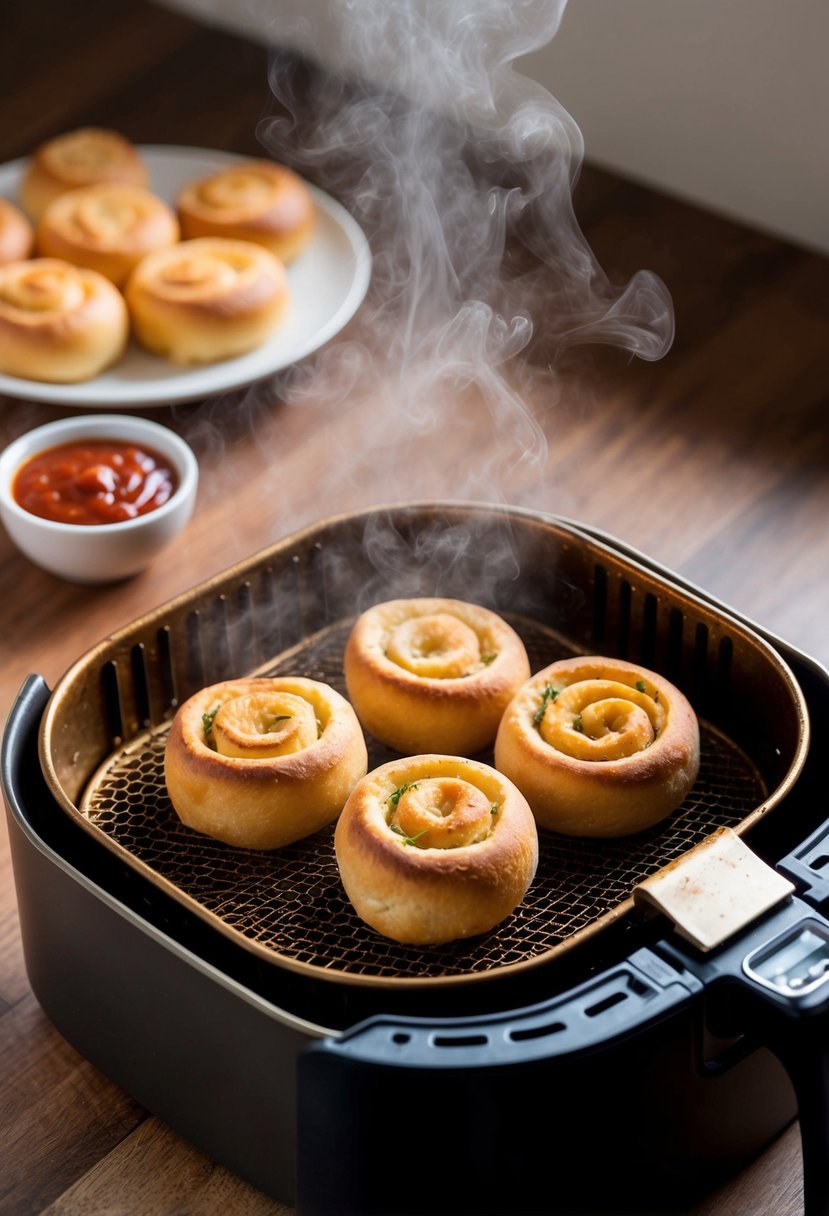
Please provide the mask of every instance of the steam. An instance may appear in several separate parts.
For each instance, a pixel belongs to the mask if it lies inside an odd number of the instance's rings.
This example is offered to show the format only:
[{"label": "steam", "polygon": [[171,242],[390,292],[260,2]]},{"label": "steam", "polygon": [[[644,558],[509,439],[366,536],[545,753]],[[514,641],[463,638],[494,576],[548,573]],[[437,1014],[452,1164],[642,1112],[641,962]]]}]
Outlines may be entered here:
[{"label": "steam", "polygon": [[[270,78],[274,94],[292,114],[292,121],[265,123],[261,136],[273,153],[288,151],[344,191],[373,230],[382,214],[395,241],[383,251],[389,283],[400,283],[395,272],[410,272],[409,302],[413,307],[428,287],[461,296],[473,286],[487,290],[503,256],[506,223],[523,212],[533,215],[528,247],[557,278],[561,295],[555,324],[563,340],[576,333],[579,341],[608,341],[650,360],[665,354],[672,337],[671,307],[665,288],[655,276],[642,271],[623,289],[614,292],[583,238],[573,214],[572,193],[583,158],[583,141],[576,123],[548,92],[516,71],[516,59],[551,42],[559,26],[567,0],[384,0],[352,0],[328,9],[332,27],[326,58],[352,69],[354,78],[308,99],[295,96],[290,58],[276,56]],[[469,168],[469,153],[502,172],[502,182],[485,190]],[[363,169],[352,188],[337,169],[356,162]],[[316,46],[314,29],[293,33],[297,45]]]},{"label": "steam", "polygon": [[[270,155],[293,166],[345,204],[368,236],[373,254],[372,283],[356,327],[299,368],[283,392],[289,407],[325,403],[332,426],[332,458],[338,443],[335,420],[360,403],[365,447],[347,471],[334,458],[326,472],[327,500],[338,501],[338,477],[362,493],[360,504],[429,496],[532,503],[533,487],[546,463],[549,425],[532,397],[533,349],[544,350],[545,376],[561,352],[574,345],[611,344],[647,361],[662,358],[673,340],[673,313],[668,291],[656,275],[643,269],[623,285],[611,285],[584,238],[574,214],[573,191],[582,162],[583,144],[577,124],[545,89],[518,73],[516,61],[554,38],[567,0],[348,0],[325,7],[325,26],[304,21],[300,5],[280,4],[272,42],[308,53],[331,73],[308,72],[290,51],[272,55],[269,84],[281,110],[262,120],[258,136]],[[473,448],[476,428],[498,436],[487,460],[441,463],[440,438],[449,427],[467,427]],[[407,453],[428,443],[435,460],[418,462],[420,481],[413,485]]]}]

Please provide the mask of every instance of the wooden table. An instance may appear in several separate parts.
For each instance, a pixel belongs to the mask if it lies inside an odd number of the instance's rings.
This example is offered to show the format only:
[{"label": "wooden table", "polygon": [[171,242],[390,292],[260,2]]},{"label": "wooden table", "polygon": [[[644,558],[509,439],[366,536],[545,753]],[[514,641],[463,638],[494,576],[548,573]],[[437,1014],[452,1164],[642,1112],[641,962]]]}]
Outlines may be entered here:
[{"label": "wooden table", "polygon": [[[829,361],[829,269],[826,259],[588,167],[576,191],[576,209],[590,244],[612,282],[624,282],[643,266],[655,270],[670,287],[676,313],[676,339],[667,357],[649,364],[610,347],[577,347],[555,354],[538,341],[498,374],[510,392],[493,403],[475,382],[429,381],[415,394],[386,358],[388,333],[369,306],[317,360],[246,392],[151,412],[191,441],[200,458],[202,478],[196,514],[185,535],[144,573],[125,583],[89,589],[60,582],[31,565],[0,535],[0,712],[5,716],[25,676],[36,670],[52,684],[73,659],[115,627],[304,524],[343,510],[410,498],[495,498],[598,525],[661,561],[824,663],[829,663],[829,433],[825,422]],[[151,1214],[287,1211],[199,1154],[79,1057],[49,1025],[28,987],[18,932],[5,825],[0,839],[0,1209],[6,1216]],[[69,6],[13,0],[4,12],[0,57],[0,163],[24,155],[43,138],[88,122],[115,126],[140,143],[179,143],[258,154],[257,122],[272,109],[264,50],[137,0]],[[764,1213],[793,1216],[802,1210],[798,1132],[794,1125],[739,1177],[694,1209],[697,1215]],[[1,443],[66,410],[7,399],[0,401]]]}]

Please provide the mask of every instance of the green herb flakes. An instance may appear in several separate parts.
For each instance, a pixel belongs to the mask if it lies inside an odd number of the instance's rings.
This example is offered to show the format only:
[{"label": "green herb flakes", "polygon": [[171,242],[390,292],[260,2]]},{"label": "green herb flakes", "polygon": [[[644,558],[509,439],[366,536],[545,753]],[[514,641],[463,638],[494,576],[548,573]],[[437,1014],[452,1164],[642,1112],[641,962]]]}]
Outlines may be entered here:
[{"label": "green herb flakes", "polygon": [[400,799],[407,790],[416,788],[418,783],[405,783],[394,790],[388,797],[387,802],[395,811]]},{"label": "green herb flakes", "polygon": [[549,683],[546,683],[543,690],[541,703],[533,717],[533,722],[536,727],[540,725],[546,711],[547,705],[555,701],[562,690],[553,688]]},{"label": "green herb flakes", "polygon": [[414,846],[419,839],[428,829],[424,829],[412,836],[407,835],[398,825],[392,823],[390,826],[392,831],[396,834],[401,837],[401,842],[405,845],[410,846]]}]

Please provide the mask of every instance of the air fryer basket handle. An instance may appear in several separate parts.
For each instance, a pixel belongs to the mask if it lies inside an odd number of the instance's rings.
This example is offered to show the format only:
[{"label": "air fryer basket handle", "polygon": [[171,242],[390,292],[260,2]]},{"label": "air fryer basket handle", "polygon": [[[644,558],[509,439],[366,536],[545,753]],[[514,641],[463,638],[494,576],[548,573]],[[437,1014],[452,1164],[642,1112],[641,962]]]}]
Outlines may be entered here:
[{"label": "air fryer basket handle", "polygon": [[829,1040],[829,1020],[825,1017],[806,1035],[788,1035],[778,1049],[771,1045],[786,1068],[794,1087],[798,1104],[803,1166],[804,1206],[805,1216],[829,1216]]},{"label": "air fryer basket handle", "polygon": [[679,944],[675,938],[661,944],[658,953],[671,956],[703,982],[707,996],[707,1018],[716,1034],[739,1035],[774,1052],[789,1075],[797,1099],[802,1149],[805,1216],[829,1216],[829,920],[796,895],[751,929],[709,957]]},{"label": "air fryer basket handle", "polygon": [[751,989],[747,988],[747,1016],[755,1024],[767,1046],[780,1059],[792,1082],[798,1105],[803,1166],[804,1216],[829,1216],[829,993],[825,993],[821,1005],[809,1010],[804,1017],[794,1017],[756,986]]}]

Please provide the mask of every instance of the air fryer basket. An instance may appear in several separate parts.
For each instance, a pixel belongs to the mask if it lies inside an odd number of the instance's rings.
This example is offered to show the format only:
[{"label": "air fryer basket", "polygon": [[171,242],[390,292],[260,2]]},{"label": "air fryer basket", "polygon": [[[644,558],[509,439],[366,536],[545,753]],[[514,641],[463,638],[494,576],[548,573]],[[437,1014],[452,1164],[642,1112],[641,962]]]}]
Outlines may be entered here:
[{"label": "air fryer basket", "polygon": [[[595,1119],[602,1125],[604,1194],[613,1209],[614,1175],[635,1160],[659,1190],[665,1180],[700,1181],[697,1147],[711,1163],[719,1135],[743,1153],[782,1126],[771,1095],[782,1078],[760,1062],[776,1053],[793,1081],[801,1113],[807,1216],[829,1216],[825,974],[829,974],[829,885],[823,876],[829,823],[814,831],[821,770],[809,743],[810,713],[826,728],[829,676],[646,559],[564,520],[484,504],[415,504],[335,518],[286,540],[148,615],[100,644],[70,669],[49,698],[33,685],[9,721],[3,771],[27,964],[71,1042],[185,1134],[278,1197],[293,1202],[292,1161],[296,1151],[297,1204],[302,1215],[516,1211],[595,1211],[571,1160]],[[527,640],[534,666],[566,652],[616,654],[663,672],[687,693],[703,722],[704,762],[700,786],[667,824],[632,841],[582,845],[545,838],[539,888],[502,934],[421,959],[357,942],[356,953],[312,918],[292,943],[273,919],[288,871],[268,872],[266,900],[249,856],[236,850],[245,907],[211,904],[210,889],[227,853],[180,831],[170,819],[157,773],[157,750],[176,705],[204,684],[255,670],[292,670],[340,685],[341,642],[358,611],[386,597],[445,594],[485,603],[513,621]],[[783,896],[707,953],[684,943],[661,916],[644,915],[638,892],[724,835],[753,843],[790,879]],[[428,1171],[415,1168],[405,1127],[430,1126],[439,1110],[441,1126],[458,1128],[457,1166],[436,1194]],[[191,1029],[183,1040],[170,1024],[164,1001],[151,1001],[136,1018],[129,982],[138,955],[124,944],[147,928],[155,942],[143,965],[150,983],[173,983]],[[69,880],[88,940],[40,892],[67,886],[73,866],[43,858],[37,831],[57,840],[104,879],[115,900]],[[278,864],[296,872],[302,899],[316,898],[307,867],[325,870],[331,842],[323,835]],[[91,941],[126,983],[112,985],[92,1020],[84,993],[99,967]],[[198,1101],[187,1103],[166,1075],[183,1061]],[[551,1103],[543,1121],[520,1118],[532,1092]],[[215,1000],[189,977],[234,995],[217,1023]],[[33,747],[39,719],[40,790],[20,746]],[[481,1170],[479,1120],[484,1142],[496,1145],[500,1168]],[[330,875],[320,877],[322,905],[339,915]],[[221,1078],[241,1066],[249,1079],[226,1093]],[[204,937],[206,968],[187,952]],[[35,834],[26,823],[26,799],[37,807]],[[193,869],[210,875],[206,888],[190,883]],[[251,1149],[250,1123],[267,1139]],[[709,1031],[721,1048],[701,1050]],[[386,757],[369,739],[372,763]],[[119,1026],[135,1036],[122,1050]]]},{"label": "air fryer basket", "polygon": [[[40,758],[58,802],[89,831],[263,960],[334,982],[386,985],[466,983],[546,961],[630,910],[633,887],[724,825],[741,833],[778,803],[795,779],[807,747],[807,713],[798,685],[778,654],[753,633],[567,524],[517,511],[460,504],[395,508],[331,520],[290,539],[108,639],[70,670],[54,691],[43,725]],[[268,853],[228,848],[182,826],[172,810],[164,788],[163,757],[167,726],[175,706],[204,684],[250,672],[310,675],[344,691],[342,649],[356,613],[380,599],[421,594],[449,595],[488,604],[509,619],[525,639],[533,671],[564,655],[587,652],[625,656],[662,671],[687,692],[703,724],[700,780],[671,821],[634,838],[599,842],[543,834],[538,878],[518,912],[490,935],[428,952],[381,940],[353,914],[340,886],[329,829],[288,848]],[[370,738],[370,768],[393,756]]]}]

